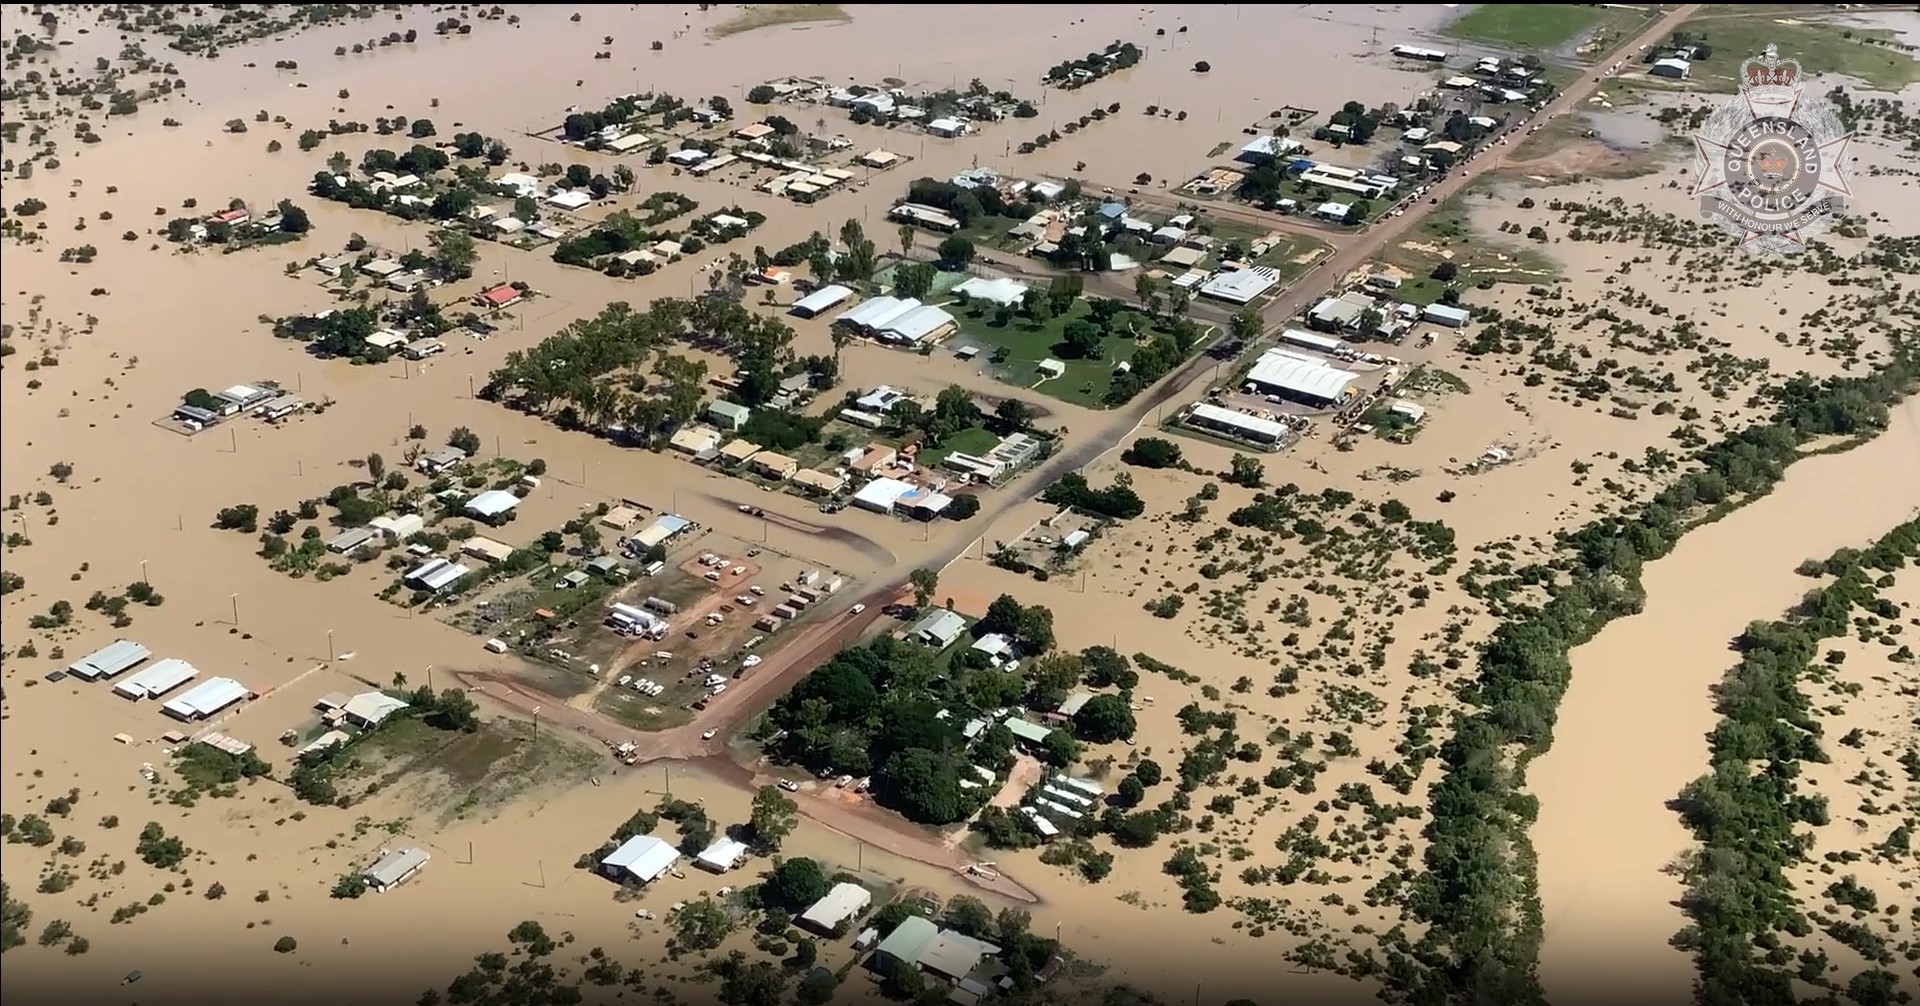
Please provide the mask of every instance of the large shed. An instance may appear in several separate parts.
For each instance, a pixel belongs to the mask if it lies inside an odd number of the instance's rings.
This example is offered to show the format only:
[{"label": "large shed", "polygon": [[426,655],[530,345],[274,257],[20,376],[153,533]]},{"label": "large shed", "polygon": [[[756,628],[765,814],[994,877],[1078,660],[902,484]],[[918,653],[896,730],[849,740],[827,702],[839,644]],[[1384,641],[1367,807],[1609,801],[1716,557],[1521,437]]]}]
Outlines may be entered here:
[{"label": "large shed", "polygon": [[114,677],[142,663],[151,657],[151,651],[143,645],[133,641],[122,639],[99,649],[69,665],[68,670],[71,675],[90,681]]},{"label": "large shed", "polygon": [[680,858],[680,853],[670,844],[652,835],[641,835],[631,838],[601,860],[599,865],[602,873],[612,879],[623,881],[631,880],[640,884],[647,884],[667,873]]},{"label": "large shed", "polygon": [[175,658],[168,658],[155,663],[114,686],[114,693],[135,701],[151,698],[157,698],[183,685],[197,677],[199,672],[190,662]]},{"label": "large shed", "polygon": [[166,703],[162,710],[180,720],[193,721],[205,719],[248,697],[251,693],[246,687],[233,679],[221,677],[204,682],[182,695]]}]

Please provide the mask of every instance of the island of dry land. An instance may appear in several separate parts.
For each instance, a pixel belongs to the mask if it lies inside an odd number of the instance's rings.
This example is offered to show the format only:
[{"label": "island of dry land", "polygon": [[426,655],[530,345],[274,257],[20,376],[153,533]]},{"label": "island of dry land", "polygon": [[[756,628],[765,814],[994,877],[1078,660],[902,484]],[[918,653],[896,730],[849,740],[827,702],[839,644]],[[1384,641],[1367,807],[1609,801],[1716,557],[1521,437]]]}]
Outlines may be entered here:
[{"label": "island of dry land", "polygon": [[[1051,24],[901,5],[470,7],[119,4],[23,7],[8,16],[0,108],[0,484],[5,995],[170,1003],[295,991],[378,1002],[997,1003],[1546,1002],[1614,991],[1633,998],[1903,1003],[1920,990],[1913,933],[1920,459],[1916,21],[1886,9],[1509,4],[1322,13],[1235,5],[1077,10]],[[1699,216],[1689,138],[1772,44],[1851,133],[1845,211],[1796,256],[1757,258]]]}]

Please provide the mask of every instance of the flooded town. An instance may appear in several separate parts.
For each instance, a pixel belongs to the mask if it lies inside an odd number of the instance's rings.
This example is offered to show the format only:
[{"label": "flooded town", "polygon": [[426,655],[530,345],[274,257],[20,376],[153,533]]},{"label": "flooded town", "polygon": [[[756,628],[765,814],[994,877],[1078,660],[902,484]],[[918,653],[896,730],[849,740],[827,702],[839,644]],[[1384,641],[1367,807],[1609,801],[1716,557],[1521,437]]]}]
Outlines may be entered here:
[{"label": "flooded town", "polygon": [[1920,12],[1890,5],[1472,4],[919,7],[896,4],[496,5],[42,4],[7,7],[0,78],[0,723],[5,995],[155,1005],[264,993],[384,1003],[895,1003],[1270,1006],[1291,1001],[1566,1005],[1615,994],[1641,1002],[1899,1004],[1920,995],[1920,397]]}]

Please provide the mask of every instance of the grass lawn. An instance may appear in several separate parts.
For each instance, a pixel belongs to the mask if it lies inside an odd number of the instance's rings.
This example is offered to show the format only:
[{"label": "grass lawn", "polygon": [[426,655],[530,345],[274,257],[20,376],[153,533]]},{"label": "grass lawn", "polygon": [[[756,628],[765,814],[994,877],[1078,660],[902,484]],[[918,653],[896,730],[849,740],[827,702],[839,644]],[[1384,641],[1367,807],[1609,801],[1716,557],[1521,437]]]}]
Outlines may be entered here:
[{"label": "grass lawn", "polygon": [[[1009,243],[1009,232],[1025,220],[1006,216],[983,215],[976,218],[957,233],[976,245],[1004,249]],[[931,242],[917,242],[917,247],[935,248],[944,239],[943,235],[933,234]]]},{"label": "grass lawn", "polygon": [[925,449],[920,452],[918,464],[923,467],[937,469],[949,455],[957,452],[977,455],[982,455],[996,446],[1001,439],[982,427],[976,426],[961,431],[948,438],[937,447]]},{"label": "grass lawn", "polygon": [[761,4],[747,6],[737,15],[712,29],[711,34],[722,38],[766,27],[819,22],[848,22],[852,18],[838,4]]},{"label": "grass lawn", "polygon": [[1279,272],[1283,280],[1291,281],[1327,255],[1331,248],[1326,242],[1307,235],[1287,234],[1265,254],[1255,260],[1255,264],[1272,268]]},{"label": "grass lawn", "polygon": [[[1004,357],[995,360],[990,368],[998,379],[1020,387],[1035,387],[1044,394],[1091,409],[1101,409],[1115,366],[1131,357],[1137,348],[1134,342],[1120,336],[1106,340],[1103,360],[1065,359],[1055,349],[1068,323],[1086,316],[1087,308],[1083,300],[1067,313],[1037,324],[1017,316],[1003,327],[993,324],[993,305],[977,302],[956,313],[960,323],[959,339],[991,348],[983,350],[983,356],[996,357],[995,349],[1004,350]],[[1037,364],[1048,358],[1060,359],[1066,366],[1065,376],[1041,382]],[[1135,312],[1122,313],[1118,330],[1125,330],[1130,322],[1145,331],[1146,320]]]},{"label": "grass lawn", "polygon": [[[1396,299],[1420,305],[1436,302],[1449,284],[1462,289],[1465,300],[1472,301],[1467,291],[1485,281],[1533,283],[1543,282],[1558,276],[1558,268],[1551,258],[1530,244],[1476,233],[1469,223],[1466,201],[1480,190],[1472,189],[1454,196],[1436,208],[1409,240],[1394,246],[1385,253],[1386,261],[1412,274],[1395,293]],[[1431,272],[1443,261],[1452,261],[1459,269],[1451,283],[1432,279]]]},{"label": "grass lawn", "polygon": [[[1725,8],[1711,4],[1704,13],[1684,23],[1680,30],[1710,45],[1713,53],[1706,59],[1694,61],[1689,78],[1695,86],[1723,93],[1736,92],[1739,67],[1743,60],[1761,55],[1768,44],[1777,45],[1782,58],[1799,59],[1804,73],[1814,78],[1835,74],[1853,77],[1881,90],[1898,90],[1920,79],[1920,64],[1908,53],[1882,44],[1895,39],[1894,32],[1819,21],[1782,20],[1765,7]],[[1810,91],[1822,94],[1842,82],[1828,77],[1811,82]],[[1739,12],[1735,17],[1723,12],[1730,9]]]},{"label": "grass lawn", "polygon": [[1479,5],[1447,26],[1444,32],[1454,37],[1541,51],[1558,49],[1599,25],[1605,12],[1595,6],[1564,4],[1485,3]]}]

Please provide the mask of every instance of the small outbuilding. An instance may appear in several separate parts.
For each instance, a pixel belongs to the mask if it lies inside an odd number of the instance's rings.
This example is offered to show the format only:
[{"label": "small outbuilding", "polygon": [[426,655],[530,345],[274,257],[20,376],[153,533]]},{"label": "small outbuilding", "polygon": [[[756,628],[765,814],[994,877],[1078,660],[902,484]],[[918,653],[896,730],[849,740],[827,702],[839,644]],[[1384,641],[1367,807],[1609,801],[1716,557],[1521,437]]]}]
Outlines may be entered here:
[{"label": "small outbuilding", "polygon": [[826,895],[811,905],[797,919],[801,925],[823,935],[829,935],[841,926],[854,920],[871,905],[872,895],[865,887],[849,882],[839,882]]},{"label": "small outbuilding", "polygon": [[414,847],[389,851],[363,872],[362,876],[370,889],[377,893],[384,893],[403,884],[417,875],[431,858],[427,851]]}]

